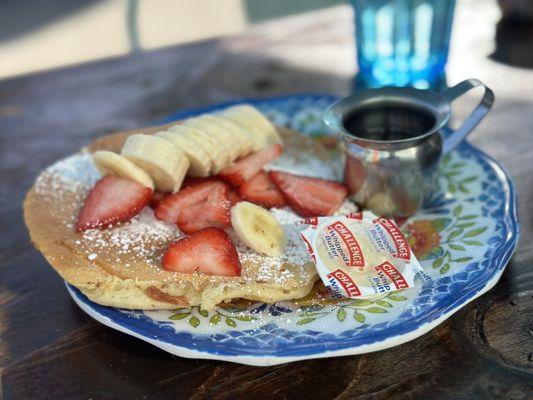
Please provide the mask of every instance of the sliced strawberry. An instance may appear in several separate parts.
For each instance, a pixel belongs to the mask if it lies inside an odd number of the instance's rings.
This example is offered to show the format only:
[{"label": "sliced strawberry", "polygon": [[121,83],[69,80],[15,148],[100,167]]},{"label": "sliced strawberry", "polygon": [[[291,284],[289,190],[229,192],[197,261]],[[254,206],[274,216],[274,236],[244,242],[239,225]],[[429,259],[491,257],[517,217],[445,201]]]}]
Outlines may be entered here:
[{"label": "sliced strawberry", "polygon": [[189,177],[189,176],[184,179],[180,190],[182,190],[188,187],[207,182],[216,182],[220,180],[215,177]]},{"label": "sliced strawberry", "polygon": [[283,194],[288,204],[302,217],[323,216],[332,215],[341,205],[347,194],[347,190],[345,186],[339,183],[328,180],[316,178],[304,177],[282,172],[270,171],[269,176]]},{"label": "sliced strawberry", "polygon": [[281,144],[275,144],[265,148],[251,154],[229,165],[222,170],[219,175],[221,179],[233,186],[237,187],[241,185],[246,181],[250,179],[258,173],[267,164],[280,156],[283,150]]},{"label": "sliced strawberry", "polygon": [[168,192],[164,192],[154,191],[151,196],[149,203],[150,205],[153,209],[157,208],[157,207],[163,199],[167,197],[169,194]]},{"label": "sliced strawberry", "polygon": [[[209,182],[222,182],[221,180],[215,177],[186,177],[180,189],[182,189],[202,183]],[[236,191],[230,189],[228,192],[228,198],[231,202],[231,206],[242,200]]]},{"label": "sliced strawberry", "polygon": [[152,190],[135,181],[111,175],[100,179],[89,193],[79,214],[76,226],[78,232],[90,229],[101,229],[120,222],[126,222],[136,215],[149,203],[152,192]]},{"label": "sliced strawberry", "polygon": [[237,192],[233,190],[229,190],[228,194],[228,198],[232,206],[241,201],[242,201],[242,199]]},{"label": "sliced strawberry", "polygon": [[229,210],[231,206],[231,202],[228,197],[228,189],[226,185],[220,182],[213,186],[207,196],[205,201],[199,204],[195,204],[181,211],[178,217],[177,224],[180,229],[186,233],[192,233],[209,227],[226,228],[230,226],[230,215]]},{"label": "sliced strawberry", "polygon": [[[164,199],[155,210],[155,216],[159,219],[171,223],[176,223],[180,212],[184,209],[195,205],[199,205],[206,199],[209,192],[212,188],[211,184],[208,182],[193,185],[181,189],[180,191],[169,196]],[[221,183],[219,184],[225,186],[225,185]]]},{"label": "sliced strawberry", "polygon": [[239,187],[239,195],[245,200],[267,208],[276,207],[282,207],[286,205],[286,202],[282,194],[274,183],[270,179],[268,175],[265,171],[260,171],[259,173]]},{"label": "sliced strawberry", "polygon": [[187,273],[192,273],[198,271],[208,275],[231,276],[239,276],[241,273],[241,267],[236,249],[229,237],[223,230],[215,228],[207,228],[194,233],[171,244],[164,255],[162,261],[163,268],[168,271]]},{"label": "sliced strawberry", "polygon": [[176,223],[181,230],[186,233],[191,233],[209,227],[215,227],[222,228],[229,227],[230,223],[230,217],[229,210],[231,206],[231,202],[228,197],[229,188],[225,183],[218,181],[204,181],[206,182],[194,184],[180,191],[165,198],[155,210],[155,217],[161,220],[172,223]]}]

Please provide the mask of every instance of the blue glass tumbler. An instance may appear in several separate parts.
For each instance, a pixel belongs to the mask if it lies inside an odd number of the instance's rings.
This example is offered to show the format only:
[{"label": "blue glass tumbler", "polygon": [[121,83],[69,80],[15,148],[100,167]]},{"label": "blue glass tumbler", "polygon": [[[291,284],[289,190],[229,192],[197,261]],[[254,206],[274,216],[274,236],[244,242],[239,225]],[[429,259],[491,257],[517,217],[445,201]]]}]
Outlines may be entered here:
[{"label": "blue glass tumbler", "polygon": [[356,87],[409,86],[425,89],[438,89],[445,85],[445,66],[447,61],[455,0],[351,0],[355,13],[355,24],[359,71],[355,83]]}]

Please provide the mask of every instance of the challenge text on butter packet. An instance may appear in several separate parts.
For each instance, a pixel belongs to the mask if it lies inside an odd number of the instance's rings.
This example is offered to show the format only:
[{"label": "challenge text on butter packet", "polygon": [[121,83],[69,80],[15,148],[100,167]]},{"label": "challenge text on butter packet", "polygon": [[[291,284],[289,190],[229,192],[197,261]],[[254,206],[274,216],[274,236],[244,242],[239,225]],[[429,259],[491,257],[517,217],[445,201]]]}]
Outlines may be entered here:
[{"label": "challenge text on butter packet", "polygon": [[392,220],[377,216],[369,211],[339,216],[311,218],[304,221],[307,226],[300,234],[315,264],[320,277],[328,289],[337,297],[365,297],[413,287],[415,275],[423,273],[421,265],[414,255],[406,239]]}]

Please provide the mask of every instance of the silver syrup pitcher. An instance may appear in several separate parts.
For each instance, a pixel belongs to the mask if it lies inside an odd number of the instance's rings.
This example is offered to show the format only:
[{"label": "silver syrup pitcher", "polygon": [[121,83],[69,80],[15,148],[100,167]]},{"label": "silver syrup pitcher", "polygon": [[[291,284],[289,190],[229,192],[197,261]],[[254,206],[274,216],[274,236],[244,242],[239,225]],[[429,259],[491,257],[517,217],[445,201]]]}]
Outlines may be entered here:
[{"label": "silver syrup pitcher", "polygon": [[[362,90],[333,104],[324,114],[324,122],[338,132],[340,147],[344,157],[344,178],[353,200],[377,214],[399,217],[409,217],[420,207],[425,197],[436,189],[436,173],[438,164],[442,156],[448,153],[462,141],[486,115],[494,101],[494,93],[479,80],[468,79],[441,93],[410,88],[391,87]],[[480,102],[457,130],[453,130],[447,126],[451,111],[451,102],[478,85],[484,88],[484,93]]]}]

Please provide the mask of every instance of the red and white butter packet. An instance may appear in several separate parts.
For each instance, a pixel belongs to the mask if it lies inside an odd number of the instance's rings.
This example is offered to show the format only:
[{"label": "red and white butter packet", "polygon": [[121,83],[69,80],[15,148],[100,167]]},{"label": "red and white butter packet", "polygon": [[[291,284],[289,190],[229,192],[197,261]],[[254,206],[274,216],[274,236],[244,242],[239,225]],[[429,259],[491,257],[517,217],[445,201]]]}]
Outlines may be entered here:
[{"label": "red and white butter packet", "polygon": [[415,276],[420,273],[424,275],[421,265],[412,252],[408,242],[398,227],[392,220],[378,216],[368,211],[339,216],[310,218],[303,221],[302,225],[307,226],[300,234],[305,243],[323,282],[335,297],[358,297],[373,296],[414,286]]}]

